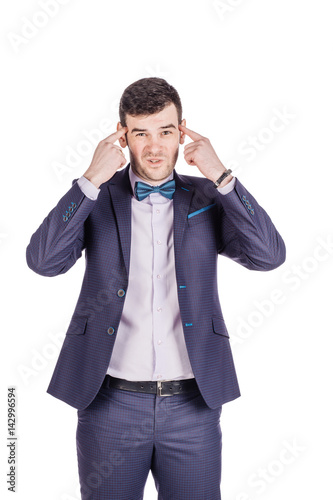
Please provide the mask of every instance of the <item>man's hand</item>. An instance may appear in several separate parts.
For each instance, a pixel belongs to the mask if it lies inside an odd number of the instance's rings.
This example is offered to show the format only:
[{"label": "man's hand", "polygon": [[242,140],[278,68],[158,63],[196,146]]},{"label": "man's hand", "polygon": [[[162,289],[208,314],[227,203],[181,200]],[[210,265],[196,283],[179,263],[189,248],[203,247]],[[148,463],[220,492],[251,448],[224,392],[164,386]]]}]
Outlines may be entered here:
[{"label": "man's hand", "polygon": [[113,144],[128,131],[128,127],[122,127],[121,129],[107,137],[98,144],[93,156],[92,161],[88,169],[84,174],[85,177],[94,184],[97,188],[112,177],[119,168],[123,167],[126,163],[126,159],[121,147]]},{"label": "man's hand", "polygon": [[[214,182],[219,178],[226,169],[219,159],[208,138],[206,138],[182,125],[179,125],[179,130],[189,136],[194,141],[184,146],[184,154],[185,160],[188,164],[197,166],[203,175]],[[222,187],[228,183],[232,178],[230,174],[218,187]]]}]

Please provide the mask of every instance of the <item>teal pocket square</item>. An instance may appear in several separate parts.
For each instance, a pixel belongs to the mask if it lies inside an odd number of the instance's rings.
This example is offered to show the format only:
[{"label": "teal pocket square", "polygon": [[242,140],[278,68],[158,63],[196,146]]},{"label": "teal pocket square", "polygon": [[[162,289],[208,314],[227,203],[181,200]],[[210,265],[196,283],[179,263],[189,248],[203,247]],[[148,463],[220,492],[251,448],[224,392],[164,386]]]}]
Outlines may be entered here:
[{"label": "teal pocket square", "polygon": [[211,208],[217,204],[214,203],[210,205],[209,205],[198,210],[192,213],[188,214],[188,218],[190,218],[199,214]]}]

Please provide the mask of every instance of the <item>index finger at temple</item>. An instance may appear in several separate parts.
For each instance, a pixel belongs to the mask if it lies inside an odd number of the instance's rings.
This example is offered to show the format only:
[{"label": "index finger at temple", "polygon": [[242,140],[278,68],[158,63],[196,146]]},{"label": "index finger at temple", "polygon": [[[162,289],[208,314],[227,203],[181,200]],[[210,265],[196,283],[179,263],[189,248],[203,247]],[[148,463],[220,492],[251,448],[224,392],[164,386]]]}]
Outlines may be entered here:
[{"label": "index finger at temple", "polygon": [[179,126],[180,130],[182,130],[187,135],[194,141],[196,141],[202,139],[203,137],[199,134],[184,126],[180,125]]},{"label": "index finger at temple", "polygon": [[125,134],[128,130],[128,128],[127,127],[123,127],[119,129],[119,130],[107,137],[105,139],[106,142],[110,142],[114,143]]}]

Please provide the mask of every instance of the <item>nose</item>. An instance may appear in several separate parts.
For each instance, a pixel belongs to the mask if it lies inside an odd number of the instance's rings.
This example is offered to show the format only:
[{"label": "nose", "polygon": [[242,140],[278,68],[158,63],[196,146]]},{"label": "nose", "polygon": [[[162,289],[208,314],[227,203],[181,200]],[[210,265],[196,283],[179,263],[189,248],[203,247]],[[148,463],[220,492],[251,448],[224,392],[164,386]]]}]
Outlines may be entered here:
[{"label": "nose", "polygon": [[158,156],[158,153],[160,153],[162,149],[161,140],[157,137],[151,136],[147,145],[147,150],[150,154]]}]

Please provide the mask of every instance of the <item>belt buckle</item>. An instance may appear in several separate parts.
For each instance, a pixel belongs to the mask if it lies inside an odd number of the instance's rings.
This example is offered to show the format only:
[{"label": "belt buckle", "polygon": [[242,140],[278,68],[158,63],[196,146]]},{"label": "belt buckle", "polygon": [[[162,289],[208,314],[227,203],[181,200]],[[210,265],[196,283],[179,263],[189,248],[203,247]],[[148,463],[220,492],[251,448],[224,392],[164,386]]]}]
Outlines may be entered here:
[{"label": "belt buckle", "polygon": [[[156,395],[161,396],[172,396],[174,395],[173,393],[169,394],[171,393],[162,394],[162,381],[157,381],[157,386],[158,394]],[[167,382],[166,380],[165,382]]]}]

